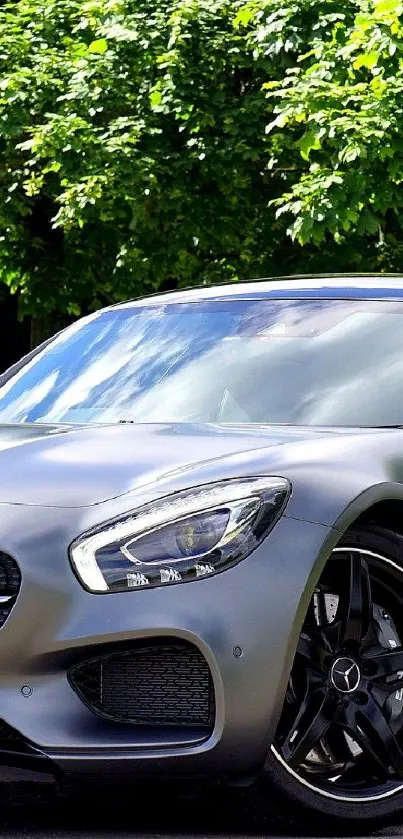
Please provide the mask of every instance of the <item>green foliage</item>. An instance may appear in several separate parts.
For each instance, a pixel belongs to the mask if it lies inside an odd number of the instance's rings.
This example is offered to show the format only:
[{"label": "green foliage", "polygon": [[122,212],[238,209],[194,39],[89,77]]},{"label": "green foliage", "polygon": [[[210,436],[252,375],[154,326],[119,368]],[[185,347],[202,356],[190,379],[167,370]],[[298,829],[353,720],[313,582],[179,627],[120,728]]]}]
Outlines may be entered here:
[{"label": "green foliage", "polygon": [[0,7],[0,280],[20,294],[23,310],[34,313],[58,309],[72,315],[101,303],[174,285],[182,286],[292,271],[401,268],[402,103],[403,70],[402,8],[396,0],[230,0],[18,0]]},{"label": "green foliage", "polygon": [[351,233],[358,237],[376,236],[385,261],[395,251],[398,263],[401,249],[403,196],[402,187],[403,174],[403,4],[397,0],[357,0],[340,6],[337,14],[331,9],[318,17],[309,51],[299,55],[281,79],[265,85],[268,99],[274,109],[274,116],[267,130],[276,134],[278,149],[277,162],[288,161],[290,143],[299,150],[304,163],[298,175],[290,180],[282,195],[276,198],[277,217],[285,213],[291,220],[290,233],[299,243],[323,243],[330,234],[337,243],[345,243]]}]

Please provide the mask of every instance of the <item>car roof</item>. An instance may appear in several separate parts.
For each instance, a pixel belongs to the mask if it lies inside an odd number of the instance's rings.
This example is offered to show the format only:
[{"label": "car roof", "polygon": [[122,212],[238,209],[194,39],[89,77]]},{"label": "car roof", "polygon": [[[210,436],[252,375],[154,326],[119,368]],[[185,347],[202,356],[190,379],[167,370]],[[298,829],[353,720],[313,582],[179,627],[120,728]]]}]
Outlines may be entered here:
[{"label": "car roof", "polygon": [[147,304],[164,304],[184,302],[197,302],[239,298],[248,299],[280,298],[375,299],[403,300],[403,275],[393,274],[371,274],[353,274],[303,275],[284,277],[277,277],[218,285],[197,287],[159,293],[117,304],[120,307]]}]

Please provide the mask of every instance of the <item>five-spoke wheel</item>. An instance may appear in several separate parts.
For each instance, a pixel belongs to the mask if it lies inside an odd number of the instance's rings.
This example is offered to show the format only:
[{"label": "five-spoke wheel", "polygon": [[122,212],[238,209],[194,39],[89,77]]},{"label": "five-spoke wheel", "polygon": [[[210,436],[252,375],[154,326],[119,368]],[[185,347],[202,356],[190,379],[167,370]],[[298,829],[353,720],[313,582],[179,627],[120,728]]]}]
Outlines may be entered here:
[{"label": "five-spoke wheel", "polygon": [[351,535],[351,541],[335,549],[315,589],[299,640],[282,713],[271,753],[279,767],[276,777],[281,780],[281,773],[308,795],[308,806],[314,798],[340,803],[338,815],[343,815],[343,805],[355,802],[361,805],[389,800],[403,792],[403,539],[400,547],[402,560],[397,562],[396,550],[379,551],[380,542],[361,533]]}]

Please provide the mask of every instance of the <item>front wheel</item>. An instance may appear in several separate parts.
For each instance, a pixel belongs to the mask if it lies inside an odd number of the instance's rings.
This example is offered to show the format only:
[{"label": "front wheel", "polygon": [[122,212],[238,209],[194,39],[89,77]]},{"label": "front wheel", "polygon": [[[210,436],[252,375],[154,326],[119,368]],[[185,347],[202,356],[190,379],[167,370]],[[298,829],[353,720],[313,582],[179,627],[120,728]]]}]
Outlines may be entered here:
[{"label": "front wheel", "polygon": [[383,528],[372,526],[349,531],[328,560],[312,598],[300,636],[277,732],[265,765],[265,777],[289,800],[313,813],[344,819],[369,820],[390,818],[403,809],[403,537]]}]

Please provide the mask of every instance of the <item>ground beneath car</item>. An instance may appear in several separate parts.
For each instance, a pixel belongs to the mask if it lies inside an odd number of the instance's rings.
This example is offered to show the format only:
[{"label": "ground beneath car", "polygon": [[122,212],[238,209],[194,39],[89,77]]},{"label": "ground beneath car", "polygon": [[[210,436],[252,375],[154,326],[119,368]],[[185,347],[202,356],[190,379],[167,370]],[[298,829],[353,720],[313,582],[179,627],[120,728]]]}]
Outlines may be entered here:
[{"label": "ground beneath car", "polygon": [[129,796],[116,794],[110,789],[84,796],[69,796],[54,802],[35,802],[28,799],[12,805],[4,801],[0,809],[0,839],[82,839],[174,839],[263,839],[267,837],[322,837],[327,839],[336,835],[342,839],[354,839],[358,837],[403,837],[403,815],[400,821],[389,828],[357,834],[353,825],[347,826],[345,832],[331,833],[323,824],[314,832],[298,820],[269,811],[263,817],[257,810],[256,802],[241,791],[221,798],[217,795],[199,795],[192,797],[184,797],[156,788],[140,794],[131,791]]}]

